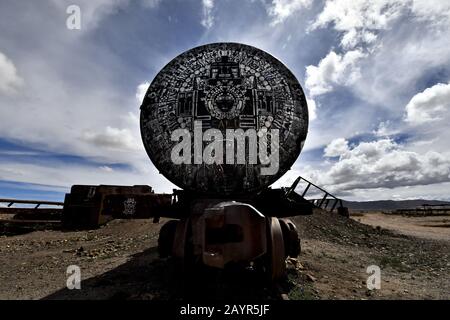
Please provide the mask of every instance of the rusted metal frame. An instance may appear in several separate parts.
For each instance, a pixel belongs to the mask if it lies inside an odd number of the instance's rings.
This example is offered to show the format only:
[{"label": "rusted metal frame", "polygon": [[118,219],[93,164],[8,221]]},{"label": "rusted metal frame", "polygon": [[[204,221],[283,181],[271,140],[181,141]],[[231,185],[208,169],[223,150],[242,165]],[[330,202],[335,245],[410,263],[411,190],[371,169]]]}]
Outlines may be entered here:
[{"label": "rusted metal frame", "polygon": [[[318,189],[324,193],[326,193],[330,196],[335,199],[339,199],[333,195],[328,193],[327,191],[318,186],[306,179],[300,176],[300,180],[302,180],[308,183],[308,185],[306,189],[306,190],[309,189],[310,185],[311,185]],[[305,192],[304,191],[303,196],[307,193]]]},{"label": "rusted metal frame", "polygon": [[326,199],[324,209],[328,209],[327,208],[331,199]]},{"label": "rusted metal frame", "polygon": [[311,185],[311,183],[308,183],[308,184],[303,193],[302,192],[302,196],[303,198],[306,194]]},{"label": "rusted metal frame", "polygon": [[304,180],[306,182],[310,185],[312,185],[321,191],[325,193],[327,192],[327,191],[321,188],[308,180],[300,176],[300,178],[299,176],[300,180]]},{"label": "rusted metal frame", "polygon": [[[333,199],[334,199],[334,202],[332,207],[330,210],[331,213],[335,208],[339,202],[340,207],[343,207],[342,199],[338,198],[331,194],[326,191],[325,190],[306,179],[300,176],[299,175],[299,179],[304,181],[308,184],[303,193],[302,196],[303,197],[305,196],[311,185],[313,186],[324,193],[325,193],[325,195],[319,203],[317,202],[321,199],[315,199],[311,200],[312,203],[317,206],[321,208],[321,207],[325,200],[327,200],[327,202],[325,208],[325,210],[328,206],[328,202]],[[331,197],[332,199],[328,199],[326,198]]]},{"label": "rusted metal frame", "polygon": [[324,203],[327,198],[329,194],[328,191],[327,193],[326,191],[324,196],[321,200],[318,206],[320,207],[318,208],[322,208],[323,203]]},{"label": "rusted metal frame", "polygon": [[338,202],[339,202],[338,199],[333,199],[335,200],[332,207],[330,211],[332,212],[335,208]]},{"label": "rusted metal frame", "polygon": [[[323,209],[327,209],[330,205],[331,201],[333,201],[332,207],[331,207],[330,211],[333,211],[336,207],[337,204],[340,203],[340,206],[343,206],[342,200],[334,197],[328,193],[326,196],[326,197],[318,199],[308,199],[309,202],[315,206],[316,206]],[[332,197],[333,198],[328,198],[328,196]]]},{"label": "rusted metal frame", "polygon": [[8,203],[8,205],[6,206],[10,207],[14,204],[36,204],[35,210],[36,209],[41,205],[47,205],[62,206],[65,204],[62,202],[49,201],[31,200],[30,200],[10,199],[0,199],[0,203]]}]

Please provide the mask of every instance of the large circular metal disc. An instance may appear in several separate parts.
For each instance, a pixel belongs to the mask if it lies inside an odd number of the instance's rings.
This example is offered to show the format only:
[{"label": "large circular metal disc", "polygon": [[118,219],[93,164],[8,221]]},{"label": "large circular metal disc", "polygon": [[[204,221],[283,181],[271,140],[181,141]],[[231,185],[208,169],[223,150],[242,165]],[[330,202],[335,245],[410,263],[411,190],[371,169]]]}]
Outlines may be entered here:
[{"label": "large circular metal disc", "polygon": [[[308,111],[304,93],[297,79],[281,62],[262,50],[246,45],[234,43],[215,43],[194,48],[183,53],[167,64],[157,75],[149,87],[141,107],[141,133],[144,145],[151,160],[163,175],[176,185],[184,189],[201,193],[230,195],[256,192],[273,183],[289,169],[301,152],[308,131]],[[237,147],[239,141],[248,141],[241,148]],[[245,133],[244,140],[237,138],[241,133]],[[252,139],[255,133],[257,138],[256,145]],[[256,150],[256,160],[250,153]],[[266,152],[270,161],[263,157]],[[243,149],[244,157],[238,155]],[[218,141],[224,146],[219,149]]]}]

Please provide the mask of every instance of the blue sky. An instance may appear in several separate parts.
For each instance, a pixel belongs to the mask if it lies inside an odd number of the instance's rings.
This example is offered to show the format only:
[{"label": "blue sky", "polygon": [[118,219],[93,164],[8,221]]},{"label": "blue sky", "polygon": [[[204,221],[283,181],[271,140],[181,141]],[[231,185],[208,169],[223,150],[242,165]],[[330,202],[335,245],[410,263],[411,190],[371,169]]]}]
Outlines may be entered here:
[{"label": "blue sky", "polygon": [[[359,200],[427,198],[450,200],[450,115],[450,49],[448,37],[450,29],[450,2],[437,0],[380,0],[372,1],[322,0],[70,0],[1,1],[0,10],[0,197],[11,197],[61,200],[72,184],[148,184],[160,192],[170,192],[174,187],[154,168],[143,149],[139,129],[139,108],[143,92],[159,70],[175,56],[190,48],[206,43],[227,41],[244,43],[261,48],[283,61],[295,74],[308,96],[311,122],[304,150],[291,170],[277,182],[276,186],[287,185],[300,174],[348,199]],[[69,30],[66,25],[68,5],[77,4],[81,10],[81,30]]]}]

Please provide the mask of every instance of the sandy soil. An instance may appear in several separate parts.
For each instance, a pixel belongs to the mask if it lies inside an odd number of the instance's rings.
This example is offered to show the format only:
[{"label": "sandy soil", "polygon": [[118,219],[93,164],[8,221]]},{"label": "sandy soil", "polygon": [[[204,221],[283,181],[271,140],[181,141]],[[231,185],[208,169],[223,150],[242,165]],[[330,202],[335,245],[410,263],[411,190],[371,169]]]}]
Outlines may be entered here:
[{"label": "sandy soil", "polygon": [[[182,299],[186,297],[210,300],[280,299],[280,292],[285,292],[290,299],[450,299],[450,242],[440,239],[408,236],[360,223],[354,220],[323,212],[317,212],[313,215],[295,218],[302,240],[302,253],[298,259],[289,259],[287,277],[276,285],[268,285],[253,270],[230,270],[220,271],[208,269],[197,270],[185,276],[177,272],[175,262],[171,259],[160,259],[156,251],[157,236],[164,219],[158,225],[149,220],[116,220],[97,230],[78,232],[64,232],[57,230],[36,231],[20,235],[0,237],[0,299]],[[82,274],[82,290],[68,290],[66,286],[66,268],[74,264],[80,266]],[[370,265],[378,265],[381,269],[381,289],[369,291],[366,286],[367,275],[366,268]]]},{"label": "sandy soil", "polygon": [[443,240],[450,241],[450,216],[430,216],[420,217],[396,215],[379,213],[369,213],[353,217],[356,221],[373,226],[377,226],[407,235],[428,239]]}]

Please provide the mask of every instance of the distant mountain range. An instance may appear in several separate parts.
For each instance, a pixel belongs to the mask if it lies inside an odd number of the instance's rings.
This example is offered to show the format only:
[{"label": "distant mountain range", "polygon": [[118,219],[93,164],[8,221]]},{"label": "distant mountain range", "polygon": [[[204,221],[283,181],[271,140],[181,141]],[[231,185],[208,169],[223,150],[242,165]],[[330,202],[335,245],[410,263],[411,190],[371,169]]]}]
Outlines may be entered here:
[{"label": "distant mountain range", "polygon": [[416,199],[418,200],[407,200],[395,201],[391,200],[371,201],[365,201],[361,202],[355,201],[343,201],[343,205],[347,207],[352,210],[379,210],[384,211],[402,209],[411,209],[424,205],[422,204],[437,205],[450,205],[450,202],[446,201],[430,200]]}]

